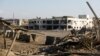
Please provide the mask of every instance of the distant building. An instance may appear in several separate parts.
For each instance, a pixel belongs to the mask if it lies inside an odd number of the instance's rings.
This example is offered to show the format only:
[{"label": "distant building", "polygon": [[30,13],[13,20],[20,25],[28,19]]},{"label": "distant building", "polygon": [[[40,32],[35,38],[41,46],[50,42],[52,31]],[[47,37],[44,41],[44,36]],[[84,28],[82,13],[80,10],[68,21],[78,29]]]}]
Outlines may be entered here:
[{"label": "distant building", "polygon": [[55,17],[42,19],[38,18],[39,19],[29,19],[29,24],[28,27],[27,25],[28,29],[42,30],[63,30],[67,28],[67,16],[62,16],[64,17]]},{"label": "distant building", "polygon": [[6,21],[15,25],[19,25],[19,19],[3,19]]},{"label": "distant building", "polygon": [[91,18],[87,15],[79,15],[79,17],[77,18],[70,16],[55,17],[49,18],[45,18],[43,19],[42,17],[42,19],[39,17],[31,19],[7,19],[6,21],[10,22],[25,28],[31,30],[73,30],[71,29],[79,30],[83,27],[85,27],[91,29],[93,26],[93,19]]},{"label": "distant building", "polygon": [[[4,20],[14,25],[19,26],[19,19],[1,19]],[[5,25],[2,25],[4,24],[0,25],[1,26],[0,29],[1,29],[5,28],[3,26]],[[9,30],[10,28],[6,26],[5,26],[6,30]]]}]

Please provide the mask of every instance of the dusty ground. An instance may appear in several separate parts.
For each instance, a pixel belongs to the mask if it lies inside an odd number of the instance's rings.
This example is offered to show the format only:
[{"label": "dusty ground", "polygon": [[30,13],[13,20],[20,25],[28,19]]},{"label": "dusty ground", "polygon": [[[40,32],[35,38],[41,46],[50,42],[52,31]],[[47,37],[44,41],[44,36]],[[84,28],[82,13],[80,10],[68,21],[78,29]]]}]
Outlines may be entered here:
[{"label": "dusty ground", "polygon": [[70,31],[62,30],[34,30],[37,32],[42,33],[48,36],[52,36],[59,37],[63,37],[69,34],[71,34]]},{"label": "dusty ground", "polygon": [[[21,54],[22,53],[24,55],[28,55],[26,54],[31,53],[36,52],[34,50],[40,46],[34,45],[34,43],[24,43],[16,41],[14,44],[13,49],[12,47],[12,51],[16,54]],[[0,36],[0,49],[3,49],[4,47],[4,41],[2,36]],[[11,39],[7,38],[6,39],[7,44],[6,42],[7,46],[7,50],[10,48],[12,41]]]},{"label": "dusty ground", "polygon": [[[41,45],[35,45],[37,44],[33,42],[27,43],[20,42],[16,41],[14,44],[13,49],[12,47],[12,52],[13,52],[18,56],[26,56],[24,55],[30,56],[35,52],[37,52],[37,50],[40,46],[41,48]],[[48,36],[48,35],[51,36],[59,37],[63,37],[71,33],[64,31],[36,31],[42,33],[43,33]],[[10,48],[12,41],[10,38],[6,38],[7,45],[7,49],[5,50],[8,50]],[[4,42],[3,37],[4,36],[0,35],[0,48],[2,49],[4,46]]]}]

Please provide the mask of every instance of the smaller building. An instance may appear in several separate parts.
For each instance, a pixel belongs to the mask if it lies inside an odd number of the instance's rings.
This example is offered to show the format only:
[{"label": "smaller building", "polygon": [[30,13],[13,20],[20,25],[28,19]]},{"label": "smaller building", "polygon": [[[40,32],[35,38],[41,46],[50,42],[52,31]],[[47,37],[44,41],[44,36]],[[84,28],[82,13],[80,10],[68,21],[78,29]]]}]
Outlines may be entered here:
[{"label": "smaller building", "polygon": [[19,25],[19,19],[3,19],[6,21],[10,23],[15,25]]},{"label": "smaller building", "polygon": [[[19,26],[19,19],[2,19],[16,26]],[[9,30],[11,29],[7,26],[4,27],[8,30]]]},{"label": "smaller building", "polygon": [[74,30],[79,30],[83,27],[85,27],[89,29],[92,29],[93,25],[93,19],[88,16],[84,15],[83,14],[83,18],[82,15],[80,15],[79,18],[68,18],[67,22],[68,20],[68,24],[67,28],[68,26],[67,30],[76,29]]}]

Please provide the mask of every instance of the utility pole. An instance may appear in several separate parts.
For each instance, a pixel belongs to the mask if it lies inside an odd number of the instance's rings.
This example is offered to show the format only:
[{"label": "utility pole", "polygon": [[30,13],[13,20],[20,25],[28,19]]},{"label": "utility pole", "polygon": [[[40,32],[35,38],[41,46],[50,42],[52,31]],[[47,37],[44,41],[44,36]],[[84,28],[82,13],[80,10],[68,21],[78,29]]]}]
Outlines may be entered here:
[{"label": "utility pole", "polygon": [[3,26],[3,31],[4,35],[3,33],[4,45],[4,49],[6,49],[6,38],[5,38],[6,26]]}]

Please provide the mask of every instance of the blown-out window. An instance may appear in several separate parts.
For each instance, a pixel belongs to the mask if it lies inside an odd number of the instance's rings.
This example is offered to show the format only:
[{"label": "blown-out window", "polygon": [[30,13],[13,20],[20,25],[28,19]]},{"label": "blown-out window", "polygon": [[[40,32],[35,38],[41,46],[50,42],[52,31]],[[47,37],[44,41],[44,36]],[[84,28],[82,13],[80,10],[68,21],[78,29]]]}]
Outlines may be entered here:
[{"label": "blown-out window", "polygon": [[72,28],[72,26],[68,26],[68,28]]},{"label": "blown-out window", "polygon": [[68,23],[72,22],[70,21],[72,20],[68,20]]}]

